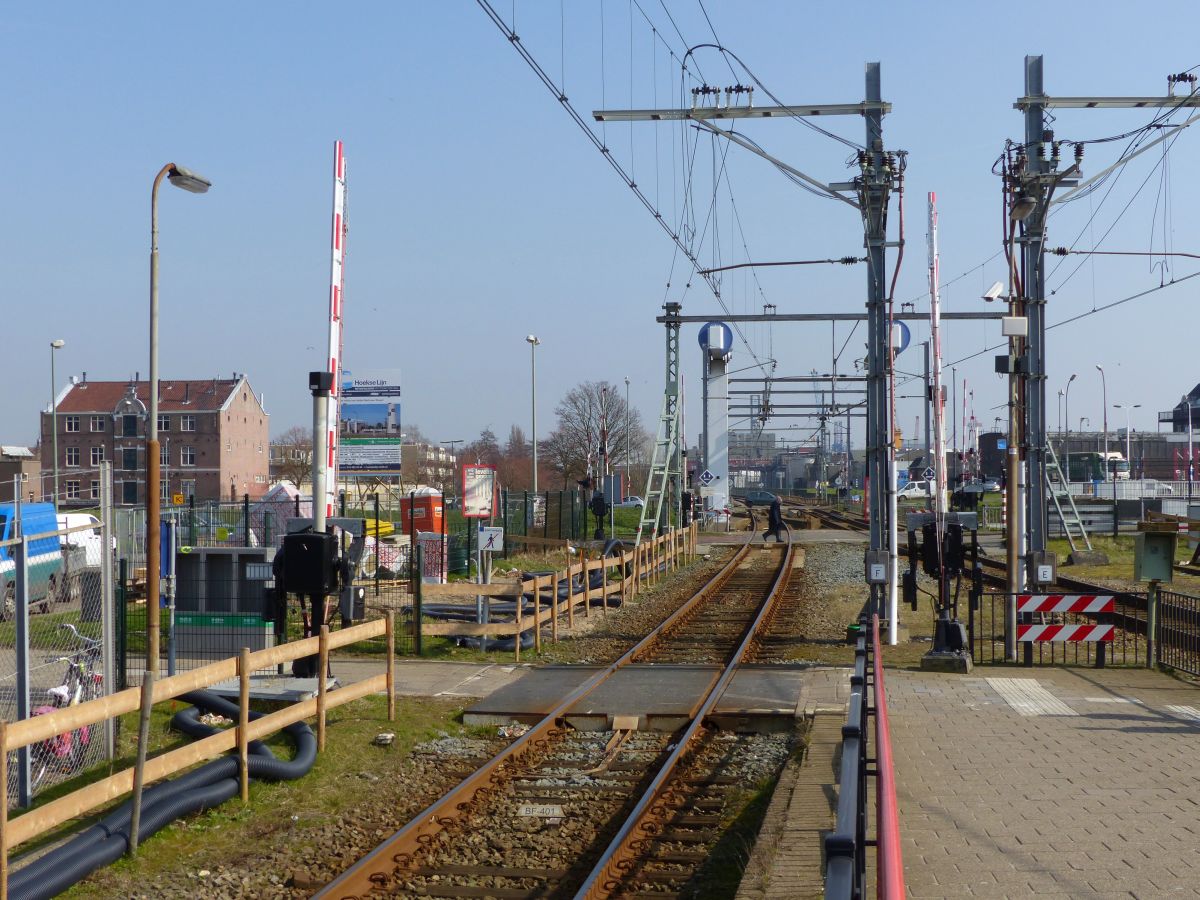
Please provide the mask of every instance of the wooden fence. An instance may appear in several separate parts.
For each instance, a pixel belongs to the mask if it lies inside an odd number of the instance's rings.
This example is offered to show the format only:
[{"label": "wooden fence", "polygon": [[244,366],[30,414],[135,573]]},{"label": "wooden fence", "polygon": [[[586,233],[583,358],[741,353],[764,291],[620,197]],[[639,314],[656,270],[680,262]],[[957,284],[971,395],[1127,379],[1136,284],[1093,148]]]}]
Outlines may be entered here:
[{"label": "wooden fence", "polygon": [[[242,801],[248,800],[248,745],[251,740],[262,739],[293,723],[316,716],[318,749],[324,749],[326,711],[378,691],[387,691],[389,721],[395,716],[394,618],[386,617],[334,632],[323,626],[320,635],[253,652],[243,648],[241,655],[153,682],[150,703],[157,704],[237,677],[240,687],[239,720],[236,726],[146,760],[143,784],[150,784],[236,748],[239,757]],[[61,824],[96,809],[134,790],[134,771],[132,767],[88,785],[9,820],[7,805],[8,753],[117,716],[141,710],[145,692],[135,687],[47,714],[12,723],[0,722],[0,799],[0,890],[0,900],[7,899],[9,850]],[[387,640],[386,672],[327,693],[324,677],[318,678],[318,694],[251,721],[248,696],[251,672],[316,654],[320,658],[319,671],[324,674],[330,650],[381,636]]]},{"label": "wooden fence", "polygon": [[[646,586],[656,583],[666,574],[695,557],[698,549],[698,526],[694,523],[687,528],[673,530],[615,555],[589,557],[588,552],[581,549],[579,562],[568,564],[565,570],[522,580],[499,581],[487,584],[458,583],[418,585],[414,608],[417,652],[421,652],[423,636],[468,637],[514,637],[514,659],[520,660],[522,634],[532,629],[535,652],[540,651],[544,627],[549,623],[552,642],[557,642],[560,621],[565,615],[567,628],[573,628],[577,607],[582,606],[582,616],[589,617],[592,599],[601,599],[602,616],[607,614],[609,594],[618,593],[623,603],[631,600]],[[478,597],[515,599],[515,615],[512,621],[480,623],[422,621],[422,605],[427,600],[465,600]],[[528,617],[524,612],[522,598],[526,593],[533,596],[533,613]],[[602,573],[599,585],[592,588],[591,577],[594,572]],[[562,584],[569,585],[567,596],[559,599],[559,591]],[[545,610],[542,603],[543,591],[552,599]],[[573,580],[578,576],[582,582],[580,589],[574,591]]]}]

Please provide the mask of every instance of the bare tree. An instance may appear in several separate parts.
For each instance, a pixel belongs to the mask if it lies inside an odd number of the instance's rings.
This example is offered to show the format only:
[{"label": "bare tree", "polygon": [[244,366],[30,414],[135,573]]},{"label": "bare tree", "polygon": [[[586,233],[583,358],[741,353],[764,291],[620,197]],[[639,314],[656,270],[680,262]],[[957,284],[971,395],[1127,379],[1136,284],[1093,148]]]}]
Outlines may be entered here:
[{"label": "bare tree", "polygon": [[272,443],[278,448],[278,460],[275,465],[274,475],[279,480],[286,479],[298,486],[303,486],[311,480],[312,472],[312,434],[310,429],[298,425],[290,428]]},{"label": "bare tree", "polygon": [[606,456],[611,469],[622,468],[627,461],[636,460],[645,447],[647,437],[638,412],[628,407],[622,393],[608,381],[582,383],[568,391],[556,408],[557,423],[550,436],[538,445],[554,470],[562,477],[565,488],[571,480],[581,478],[590,471],[598,475]]}]

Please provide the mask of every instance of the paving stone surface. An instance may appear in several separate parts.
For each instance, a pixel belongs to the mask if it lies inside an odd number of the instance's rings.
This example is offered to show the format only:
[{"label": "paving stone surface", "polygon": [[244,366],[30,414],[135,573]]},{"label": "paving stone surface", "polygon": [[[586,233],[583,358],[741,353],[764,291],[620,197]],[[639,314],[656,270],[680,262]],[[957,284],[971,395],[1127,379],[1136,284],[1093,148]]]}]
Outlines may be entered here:
[{"label": "paving stone surface", "polygon": [[887,676],[906,881],[910,897],[1133,897],[1200,896],[1200,689],[1146,669],[978,668],[969,676],[889,669]]}]

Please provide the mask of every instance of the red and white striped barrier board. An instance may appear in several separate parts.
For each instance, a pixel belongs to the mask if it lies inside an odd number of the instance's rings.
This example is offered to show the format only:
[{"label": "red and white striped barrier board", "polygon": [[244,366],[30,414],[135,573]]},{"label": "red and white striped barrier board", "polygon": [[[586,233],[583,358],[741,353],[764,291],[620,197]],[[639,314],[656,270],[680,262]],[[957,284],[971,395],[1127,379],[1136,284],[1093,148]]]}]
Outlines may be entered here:
[{"label": "red and white striped barrier board", "polygon": [[1115,606],[1114,595],[1030,595],[1018,594],[1017,599],[1017,613],[1114,613]]},{"label": "red and white striped barrier board", "polygon": [[1114,625],[1033,625],[1018,625],[1017,640],[1021,642],[1109,642],[1114,641]]}]

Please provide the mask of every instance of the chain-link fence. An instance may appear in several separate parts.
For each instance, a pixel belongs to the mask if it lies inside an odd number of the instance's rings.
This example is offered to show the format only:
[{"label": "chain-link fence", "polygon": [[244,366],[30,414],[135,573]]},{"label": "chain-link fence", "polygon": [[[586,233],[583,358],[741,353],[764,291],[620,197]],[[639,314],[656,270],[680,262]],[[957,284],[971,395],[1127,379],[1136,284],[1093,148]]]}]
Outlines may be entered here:
[{"label": "chain-link fence", "polygon": [[[115,653],[112,539],[103,520],[85,514],[57,515],[51,503],[0,504],[0,572],[3,578],[3,606],[0,612],[0,717],[11,722],[35,717],[105,695],[113,690]],[[69,731],[7,755],[8,806],[28,805],[39,792],[112,756],[116,725],[112,723]]]}]

